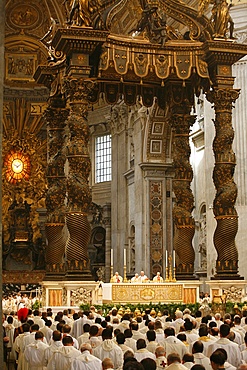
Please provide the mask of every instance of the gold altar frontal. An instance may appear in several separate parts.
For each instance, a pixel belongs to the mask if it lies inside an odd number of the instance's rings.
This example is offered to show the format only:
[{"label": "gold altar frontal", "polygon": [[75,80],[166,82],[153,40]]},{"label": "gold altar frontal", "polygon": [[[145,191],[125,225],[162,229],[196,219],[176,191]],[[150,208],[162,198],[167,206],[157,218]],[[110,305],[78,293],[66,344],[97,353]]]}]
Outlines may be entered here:
[{"label": "gold altar frontal", "polygon": [[112,303],[120,303],[122,304],[131,303],[135,304],[140,303],[195,303],[199,300],[199,284],[198,280],[193,282],[159,283],[142,283],[138,284],[128,283],[115,283],[109,284],[111,289],[111,298],[103,293],[103,302],[106,303],[112,301]]},{"label": "gold altar frontal", "polygon": [[150,302],[154,303],[165,302],[183,302],[183,284],[174,284],[169,284],[112,284],[112,301],[120,303],[139,303]]}]

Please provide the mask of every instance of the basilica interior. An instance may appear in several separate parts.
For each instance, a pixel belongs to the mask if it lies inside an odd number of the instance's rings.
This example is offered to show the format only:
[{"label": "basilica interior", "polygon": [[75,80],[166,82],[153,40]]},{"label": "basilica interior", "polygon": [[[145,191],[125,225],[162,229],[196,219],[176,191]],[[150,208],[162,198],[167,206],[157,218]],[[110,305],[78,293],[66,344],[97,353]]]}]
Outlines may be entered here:
[{"label": "basilica interior", "polygon": [[32,0],[5,0],[5,40],[3,101],[2,176],[2,208],[3,292],[34,291],[48,285],[55,291],[64,282],[77,282],[76,289],[85,282],[110,281],[112,274],[117,270],[127,283],[136,272],[144,271],[151,281],[158,271],[168,281],[197,281],[199,289],[206,292],[209,281],[228,281],[227,289],[239,280],[244,297],[247,261],[245,223],[247,212],[246,116],[247,90],[246,86],[247,70],[246,58],[247,50],[247,1],[220,2],[169,0],[110,0],[92,1]]}]

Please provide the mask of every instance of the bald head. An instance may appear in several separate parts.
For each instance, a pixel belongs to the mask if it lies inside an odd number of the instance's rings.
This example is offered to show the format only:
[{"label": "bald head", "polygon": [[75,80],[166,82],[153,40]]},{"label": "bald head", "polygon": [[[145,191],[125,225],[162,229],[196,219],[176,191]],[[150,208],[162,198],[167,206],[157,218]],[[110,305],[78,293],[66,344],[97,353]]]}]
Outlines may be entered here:
[{"label": "bald head", "polygon": [[157,346],[159,347],[156,347],[155,352],[155,354],[157,358],[163,356],[165,356],[166,355],[165,348],[161,346]]},{"label": "bald head", "polygon": [[114,365],[111,359],[109,358],[105,358],[102,362],[102,369],[105,370],[109,369],[113,369]]},{"label": "bald head", "polygon": [[88,343],[83,343],[80,348],[80,350],[83,354],[84,351],[90,351],[88,352],[92,353],[92,348],[90,344]]}]

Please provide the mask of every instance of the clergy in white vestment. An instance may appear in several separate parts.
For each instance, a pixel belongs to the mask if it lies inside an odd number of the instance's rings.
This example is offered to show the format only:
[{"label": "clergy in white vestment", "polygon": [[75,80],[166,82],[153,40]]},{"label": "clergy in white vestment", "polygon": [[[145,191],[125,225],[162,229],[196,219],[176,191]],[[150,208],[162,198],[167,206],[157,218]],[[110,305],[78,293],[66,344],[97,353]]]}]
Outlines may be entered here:
[{"label": "clergy in white vestment", "polygon": [[154,330],[148,330],[146,333],[147,341],[148,339],[147,347],[146,347],[148,351],[152,352],[150,353],[155,353],[156,348],[159,346],[158,342],[156,340],[156,334]]},{"label": "clergy in white vestment", "polygon": [[123,356],[126,351],[130,351],[134,353],[134,352],[130,347],[125,344],[125,337],[124,333],[121,333],[121,332],[117,334],[116,338],[116,342],[117,344],[121,349],[123,353]]},{"label": "clergy in white vestment", "polygon": [[86,322],[86,316],[83,315],[83,312],[79,311],[79,319],[78,319],[74,321],[71,333],[71,335],[77,339],[79,336],[83,334],[83,326]]},{"label": "clergy in white vestment", "polygon": [[[62,329],[63,337],[66,336],[71,336],[71,326],[66,324],[62,326]],[[77,349],[79,349],[79,345],[77,339],[73,337],[72,336],[73,340],[73,346]]]},{"label": "clergy in white vestment", "polygon": [[53,333],[51,343],[47,349],[45,350],[44,359],[45,366],[47,366],[48,363],[54,352],[56,352],[60,350],[63,346],[62,339],[62,335],[60,331],[56,330]]},{"label": "clergy in white vestment", "polygon": [[189,370],[191,369],[194,364],[194,358],[193,354],[189,353],[188,353],[184,355],[182,360],[182,364]]},{"label": "clergy in white vestment", "polygon": [[164,330],[165,338],[165,339],[161,344],[165,349],[167,358],[169,354],[173,353],[177,353],[180,357],[181,358],[183,358],[184,354],[188,352],[188,350],[185,344],[177,338],[175,336],[175,331],[173,327],[169,327]]},{"label": "clergy in white vestment", "polygon": [[164,347],[160,346],[158,346],[155,351],[156,361],[157,370],[162,370],[166,367],[167,363],[167,360]]},{"label": "clergy in white vestment", "polygon": [[13,346],[16,353],[17,351],[18,357],[18,365],[17,369],[20,370],[28,370],[29,368],[28,363],[25,361],[24,356],[24,349],[25,351],[24,340],[25,338],[30,335],[30,325],[26,323],[25,322],[22,326],[23,333],[19,334],[16,338]]},{"label": "clergy in white vestment", "polygon": [[45,370],[46,368],[44,364],[44,353],[46,348],[48,348],[47,344],[43,343],[44,335],[41,331],[37,331],[35,334],[35,343],[29,344],[26,348],[24,352],[24,356],[29,365],[29,370]]},{"label": "clergy in white vestment", "polygon": [[116,283],[122,283],[123,281],[122,275],[121,277],[118,272],[114,272],[116,273],[111,277],[111,281],[109,282]]},{"label": "clergy in white vestment", "polygon": [[14,334],[15,328],[13,324],[13,320],[14,321],[12,316],[8,316],[7,321],[7,325],[6,323],[5,329],[6,337],[10,338],[7,344],[7,349],[8,347],[10,352],[9,355],[9,359],[13,361],[14,360],[16,360],[16,354],[13,347],[14,339]]},{"label": "clergy in white vestment", "polygon": [[114,370],[113,365],[114,367],[113,362],[110,358],[105,358],[102,362],[102,369],[105,370]]},{"label": "clergy in white vestment", "polygon": [[77,338],[79,346],[79,348],[80,348],[82,344],[88,342],[89,338],[90,325],[87,323],[83,325],[83,334],[82,334]]},{"label": "clergy in white vestment", "polygon": [[166,370],[189,370],[181,363],[181,359],[178,353],[170,353],[167,357],[167,361],[168,367],[167,365]]},{"label": "clergy in white vestment", "polygon": [[80,349],[82,354],[73,360],[71,364],[71,369],[69,370],[102,370],[102,361],[93,355],[92,354],[92,347],[87,343],[83,343]]},{"label": "clergy in white vestment", "polygon": [[139,280],[141,283],[145,283],[149,281],[148,277],[145,275],[144,271],[141,271],[140,273]]},{"label": "clergy in white vestment", "polygon": [[102,360],[107,357],[108,358],[109,358],[113,361],[114,367],[115,370],[120,370],[122,369],[123,361],[123,356],[122,351],[118,346],[112,339],[112,334],[111,329],[107,328],[103,330],[102,335],[102,340],[103,340],[102,344],[94,349],[93,350],[93,354],[97,357]]},{"label": "clergy in white vestment", "polygon": [[53,369],[60,370],[66,370],[70,369],[73,359],[81,355],[81,352],[75,348],[74,349],[73,343],[73,339],[70,335],[66,336],[62,339],[63,347],[61,347],[58,351],[54,352],[47,365],[47,370],[55,370]]},{"label": "clergy in white vestment", "polygon": [[238,345],[235,343],[229,340],[228,338],[230,331],[230,326],[226,324],[222,324],[220,327],[220,339],[214,342],[208,347],[208,351],[207,356],[210,357],[212,353],[216,350],[220,348],[224,348],[227,353],[229,363],[234,366],[237,367],[240,365],[241,361],[241,353]]},{"label": "clergy in white vestment", "polygon": [[146,345],[146,341],[143,339],[138,339],[137,342],[137,349],[134,355],[137,361],[141,362],[144,358],[150,358],[154,360],[156,360],[156,355],[147,350]]},{"label": "clergy in white vestment", "polygon": [[203,365],[205,368],[205,370],[212,370],[211,368],[211,364],[209,358],[205,356],[203,352],[204,348],[204,346],[203,342],[199,341],[195,341],[192,347],[192,353],[194,356],[194,363],[197,364]]},{"label": "clergy in white vestment", "polygon": [[163,283],[164,280],[163,279],[160,274],[160,272],[157,272],[156,276],[154,276],[153,281],[153,282],[158,283]]}]

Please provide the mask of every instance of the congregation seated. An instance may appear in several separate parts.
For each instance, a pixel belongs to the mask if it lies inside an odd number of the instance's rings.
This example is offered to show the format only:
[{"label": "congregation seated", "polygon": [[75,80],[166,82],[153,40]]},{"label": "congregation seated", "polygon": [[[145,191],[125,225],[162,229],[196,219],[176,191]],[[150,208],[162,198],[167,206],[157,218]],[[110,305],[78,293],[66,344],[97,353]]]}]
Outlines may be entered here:
[{"label": "congregation seated", "polygon": [[[241,316],[232,316],[228,314],[224,316],[211,314],[197,320],[194,314],[187,308],[182,311],[177,310],[174,316],[166,310],[155,317],[150,309],[146,309],[142,314],[133,312],[124,313],[114,308],[103,316],[102,312],[99,316],[94,306],[88,310],[75,312],[70,314],[68,310],[61,311],[54,315],[48,311],[38,312],[20,311],[26,315],[19,315],[20,320],[13,315],[6,315],[4,322],[5,331],[10,330],[14,352],[13,362],[17,359],[16,354],[18,354],[18,370],[24,368],[25,363],[29,363],[29,369],[48,370],[56,368],[63,370],[80,370],[85,368],[85,362],[88,370],[112,369],[117,370],[148,369],[189,370],[219,370],[223,368],[227,370],[241,370],[242,365],[247,365],[247,335],[245,329],[245,320],[241,321]],[[19,327],[14,338],[14,320],[17,320]],[[46,323],[41,329],[36,322],[42,323],[41,319]]]}]

